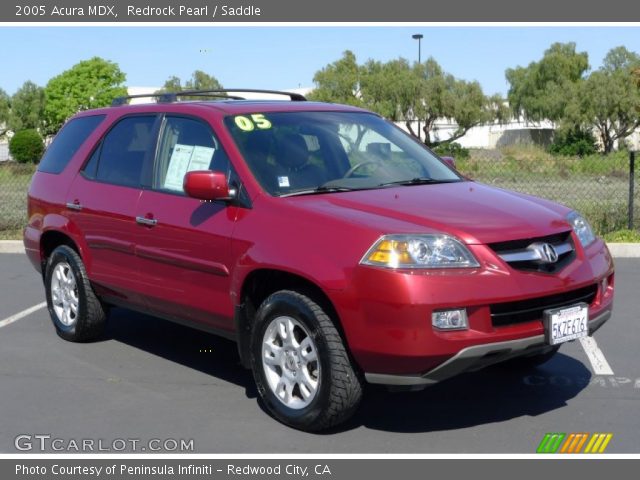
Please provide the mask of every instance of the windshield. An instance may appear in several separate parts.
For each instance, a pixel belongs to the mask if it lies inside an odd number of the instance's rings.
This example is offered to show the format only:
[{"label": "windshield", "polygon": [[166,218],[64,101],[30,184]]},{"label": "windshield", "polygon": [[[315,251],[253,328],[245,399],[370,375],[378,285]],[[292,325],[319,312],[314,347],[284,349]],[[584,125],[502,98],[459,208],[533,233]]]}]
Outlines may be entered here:
[{"label": "windshield", "polygon": [[352,112],[279,112],[230,116],[225,119],[225,123],[254,175],[265,190],[275,196],[380,188],[390,185],[453,182],[462,180],[459,176],[442,163],[433,153],[392,124],[373,114]]}]

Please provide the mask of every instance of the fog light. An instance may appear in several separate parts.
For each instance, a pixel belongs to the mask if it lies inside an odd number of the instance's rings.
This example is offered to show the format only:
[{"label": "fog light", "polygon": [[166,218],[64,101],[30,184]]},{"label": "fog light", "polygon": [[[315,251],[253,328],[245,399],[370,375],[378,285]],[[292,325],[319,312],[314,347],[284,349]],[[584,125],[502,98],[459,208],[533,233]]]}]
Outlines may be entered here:
[{"label": "fog light", "polygon": [[468,323],[466,309],[456,309],[454,310],[449,310],[433,312],[432,315],[432,324],[434,328],[445,330],[453,330],[468,329]]}]

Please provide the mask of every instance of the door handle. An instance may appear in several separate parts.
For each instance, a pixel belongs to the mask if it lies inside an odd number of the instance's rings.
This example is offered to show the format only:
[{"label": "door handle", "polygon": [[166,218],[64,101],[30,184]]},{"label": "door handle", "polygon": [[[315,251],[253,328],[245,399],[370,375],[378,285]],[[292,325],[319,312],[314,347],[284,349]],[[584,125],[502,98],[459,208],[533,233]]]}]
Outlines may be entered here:
[{"label": "door handle", "polygon": [[82,206],[77,199],[74,202],[70,202],[66,203],[66,208],[72,210],[80,211],[83,207]]},{"label": "door handle", "polygon": [[143,217],[137,216],[136,219],[136,223],[141,225],[150,226],[154,226],[158,223],[156,219]]}]

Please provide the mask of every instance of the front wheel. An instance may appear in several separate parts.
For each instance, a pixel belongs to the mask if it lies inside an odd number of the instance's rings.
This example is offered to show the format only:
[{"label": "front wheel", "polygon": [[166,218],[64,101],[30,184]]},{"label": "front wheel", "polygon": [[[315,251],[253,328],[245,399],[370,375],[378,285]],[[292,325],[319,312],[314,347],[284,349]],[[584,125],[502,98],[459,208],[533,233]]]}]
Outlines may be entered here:
[{"label": "front wheel", "polygon": [[272,415],[285,424],[306,431],[317,431],[329,428],[345,421],[355,412],[362,395],[362,381],[351,362],[340,335],[332,321],[323,309],[309,297],[295,291],[283,290],[273,294],[264,301],[257,312],[251,339],[251,359],[254,376],[259,394]]}]

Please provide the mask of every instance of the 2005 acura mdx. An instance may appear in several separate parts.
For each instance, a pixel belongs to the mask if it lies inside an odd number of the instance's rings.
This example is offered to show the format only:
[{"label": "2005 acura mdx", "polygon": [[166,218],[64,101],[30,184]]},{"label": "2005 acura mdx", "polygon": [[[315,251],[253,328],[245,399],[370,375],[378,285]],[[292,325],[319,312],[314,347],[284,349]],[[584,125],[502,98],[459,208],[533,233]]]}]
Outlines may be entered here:
[{"label": "2005 acura mdx", "polygon": [[112,107],[78,113],[66,123],[42,158],[29,190],[29,216],[23,239],[31,262],[43,275],[49,312],[58,335],[70,341],[89,341],[102,334],[109,306],[126,307],[235,339],[242,364],[252,369],[259,393],[272,415],[292,427],[310,431],[328,428],[346,420],[358,406],[365,382],[413,389],[501,361],[517,359],[521,364],[537,365],[549,359],[563,343],[592,333],[611,317],[615,272],[609,251],[578,212],[549,201],[484,185],[467,179],[416,140],[376,114],[348,106],[308,102],[296,93],[283,100],[255,101],[241,99],[238,91],[183,92],[192,100],[179,102],[180,94],[164,94],[154,103],[129,106],[127,98],[117,99]]}]

